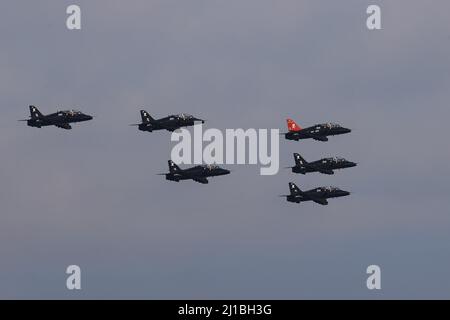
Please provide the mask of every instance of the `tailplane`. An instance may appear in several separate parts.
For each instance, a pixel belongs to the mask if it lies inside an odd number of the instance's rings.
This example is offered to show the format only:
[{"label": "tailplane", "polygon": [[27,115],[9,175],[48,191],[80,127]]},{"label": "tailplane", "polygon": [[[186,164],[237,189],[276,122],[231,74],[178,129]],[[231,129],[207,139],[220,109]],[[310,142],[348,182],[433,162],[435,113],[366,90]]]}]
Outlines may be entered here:
[{"label": "tailplane", "polygon": [[181,169],[171,160],[168,161],[169,167],[170,174],[171,173],[177,173],[181,171]]},{"label": "tailplane", "polygon": [[302,166],[308,163],[307,162],[307,161],[301,157],[301,155],[297,153],[294,153],[294,157],[296,166]]},{"label": "tailplane", "polygon": [[39,119],[43,117],[43,115],[36,107],[31,105],[32,106],[29,106],[31,118],[33,120]]},{"label": "tailplane", "polygon": [[151,123],[155,121],[150,115],[147,111],[143,110],[140,111],[143,124],[147,124]]},{"label": "tailplane", "polygon": [[290,182],[289,184],[290,192],[291,195],[298,195],[302,193],[302,192],[294,183]]},{"label": "tailplane", "polygon": [[287,125],[289,132],[296,132],[302,130],[302,128],[293,120],[289,118],[287,120]]}]

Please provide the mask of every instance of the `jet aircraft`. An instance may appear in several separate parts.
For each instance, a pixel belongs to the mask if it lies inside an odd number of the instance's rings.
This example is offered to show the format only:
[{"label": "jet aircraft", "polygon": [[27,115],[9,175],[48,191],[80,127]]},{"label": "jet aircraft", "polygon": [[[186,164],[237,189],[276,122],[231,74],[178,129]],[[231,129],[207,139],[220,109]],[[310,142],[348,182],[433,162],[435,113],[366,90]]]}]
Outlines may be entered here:
[{"label": "jet aircraft", "polygon": [[206,120],[199,119],[187,114],[171,115],[160,119],[156,119],[152,118],[148,112],[142,109],[140,112],[141,113],[142,123],[138,124],[134,124],[131,126],[138,126],[139,131],[145,131],[150,132],[158,130],[167,130],[172,132],[182,127],[192,126],[199,122],[204,123]]},{"label": "jet aircraft", "polygon": [[215,165],[201,165],[193,167],[186,169],[182,169],[178,166],[171,160],[168,161],[169,167],[169,173],[159,174],[161,175],[165,175],[167,180],[179,182],[181,180],[190,180],[190,179],[203,184],[208,184],[207,178],[217,176],[226,175],[230,173],[230,171],[219,167]]},{"label": "jet aircraft", "polygon": [[319,172],[323,174],[334,175],[334,170],[338,169],[342,169],[356,166],[357,164],[342,158],[335,157],[329,158],[325,158],[312,162],[308,162],[297,153],[294,153],[295,165],[294,167],[290,167],[293,173],[299,173],[304,174],[312,172]]},{"label": "jet aircraft", "polygon": [[328,136],[344,134],[351,132],[351,130],[334,123],[330,123],[320,124],[306,128],[301,128],[295,121],[291,119],[287,119],[288,133],[285,133],[285,138],[288,140],[293,140],[297,141],[301,139],[309,139],[311,138],[318,141],[328,141]]},{"label": "jet aircraft", "polygon": [[290,182],[289,185],[290,191],[290,195],[283,195],[280,197],[286,197],[287,201],[297,203],[308,201],[313,201],[316,203],[323,205],[327,205],[328,203],[327,199],[331,198],[347,196],[350,195],[350,192],[342,190],[338,188],[334,187],[321,187],[306,191],[301,191],[294,183]]},{"label": "jet aircraft", "polygon": [[34,106],[29,106],[31,119],[23,120],[18,121],[26,121],[28,126],[33,127],[40,128],[46,126],[56,126],[56,127],[68,130],[72,129],[70,123],[74,123],[79,122],[88,121],[93,119],[93,117],[76,110],[60,111],[48,115],[44,115]]}]

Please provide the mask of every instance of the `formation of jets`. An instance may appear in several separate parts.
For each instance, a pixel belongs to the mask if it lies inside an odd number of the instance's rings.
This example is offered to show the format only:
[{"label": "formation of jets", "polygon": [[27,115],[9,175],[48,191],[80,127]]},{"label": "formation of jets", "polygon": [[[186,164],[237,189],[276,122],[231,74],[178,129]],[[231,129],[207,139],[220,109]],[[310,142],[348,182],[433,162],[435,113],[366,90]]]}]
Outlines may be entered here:
[{"label": "formation of jets", "polygon": [[[297,141],[304,139],[312,139],[323,142],[328,141],[327,137],[349,133],[352,131],[338,124],[332,123],[320,124],[305,128],[302,128],[293,120],[289,118],[287,120],[288,133],[285,133],[285,139]],[[289,167],[293,173],[302,174],[317,172],[329,175],[334,175],[334,170],[348,168],[356,166],[357,164],[342,158],[335,157],[325,158],[311,162],[307,162],[299,153],[294,153],[295,166]],[[334,198],[348,196],[350,192],[342,190],[336,187],[320,187],[306,191],[300,190],[295,183],[291,182],[289,184],[290,195],[282,195],[289,202],[298,203],[307,201],[311,201],[323,205],[328,205],[328,198]]]},{"label": "formation of jets", "polygon": [[[68,130],[72,129],[71,123],[83,122],[93,120],[92,116],[75,110],[61,111],[46,115],[42,114],[35,106],[30,106],[30,119],[18,121],[26,121],[28,126],[38,128],[53,126]],[[189,168],[183,169],[169,159],[169,172],[161,174],[165,176],[166,180],[178,182],[185,180],[192,180],[199,183],[208,184],[208,178],[230,174],[230,171],[215,165],[200,165]],[[302,129],[293,119],[287,119],[288,132],[284,134],[286,139],[297,141],[304,139],[313,139],[319,141],[328,141],[329,136],[345,134],[352,130],[333,123],[320,124]],[[187,114],[171,115],[158,119],[153,119],[147,111],[141,110],[142,123],[132,125],[137,126],[140,131],[151,132],[159,130],[165,130],[172,132],[183,127],[193,126],[199,123],[205,123],[205,120]],[[355,167],[356,163],[338,157],[326,158],[311,162],[307,162],[299,153],[294,153],[295,166],[291,167],[293,173],[303,174],[316,172],[333,176],[334,170]],[[291,181],[289,185],[290,194],[282,196],[289,202],[297,203],[311,201],[323,205],[329,204],[326,199],[347,196],[351,193],[335,187],[321,187],[306,191],[301,190]]]}]

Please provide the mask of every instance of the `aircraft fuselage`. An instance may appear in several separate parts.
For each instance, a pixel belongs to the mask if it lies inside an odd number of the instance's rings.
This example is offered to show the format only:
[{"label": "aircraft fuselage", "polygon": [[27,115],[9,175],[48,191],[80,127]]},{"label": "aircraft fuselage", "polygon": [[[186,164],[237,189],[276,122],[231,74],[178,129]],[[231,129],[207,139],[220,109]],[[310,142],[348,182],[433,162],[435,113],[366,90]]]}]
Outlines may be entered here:
[{"label": "aircraft fuselage", "polygon": [[325,159],[316,161],[307,163],[308,164],[297,165],[292,168],[293,173],[303,174],[315,172],[318,172],[331,175],[334,174],[334,170],[348,168],[356,166],[356,163],[347,160],[339,162],[335,162]]},{"label": "aircraft fuselage", "polygon": [[195,178],[205,178],[217,176],[225,175],[230,173],[230,171],[222,168],[208,169],[202,166],[198,166],[188,169],[182,170],[176,173],[170,173],[166,174],[167,180],[177,181],[184,180],[189,180]]},{"label": "aircraft fuselage", "polygon": [[167,117],[157,120],[156,120],[150,123],[141,123],[138,127],[140,131],[145,131],[150,132],[158,130],[164,130],[173,131],[182,127],[194,126],[196,121],[197,120],[190,119],[186,119],[186,120],[168,117]]},{"label": "aircraft fuselage", "polygon": [[47,126],[55,126],[63,129],[70,130],[71,128],[70,123],[74,123],[88,121],[94,118],[91,116],[75,110],[60,111],[51,114],[45,115],[40,112],[37,107],[31,105],[29,106],[30,114],[30,119],[26,120],[19,120],[22,121],[26,121],[28,126],[33,127],[39,128]]},{"label": "aircraft fuselage", "polygon": [[296,131],[290,131],[284,135],[287,140],[292,140],[296,141],[304,139],[312,139],[320,141],[328,141],[328,136],[332,136],[344,134],[351,132],[350,129],[338,126],[337,127],[324,124],[321,124],[306,128]]},{"label": "aircraft fuselage", "polygon": [[318,199],[326,199],[333,198],[342,197],[350,195],[350,192],[338,189],[339,190],[324,190],[324,188],[317,188],[311,190],[302,192],[299,194],[292,194],[287,196],[287,201],[297,203],[308,201],[315,201]]}]

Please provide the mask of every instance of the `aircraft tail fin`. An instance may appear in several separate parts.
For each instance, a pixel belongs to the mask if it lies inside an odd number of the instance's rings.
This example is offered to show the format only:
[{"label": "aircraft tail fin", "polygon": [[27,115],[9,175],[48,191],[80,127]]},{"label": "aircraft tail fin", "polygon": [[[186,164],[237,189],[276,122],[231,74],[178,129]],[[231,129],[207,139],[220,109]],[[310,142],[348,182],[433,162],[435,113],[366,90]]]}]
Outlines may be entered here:
[{"label": "aircraft tail fin", "polygon": [[154,120],[147,111],[143,110],[140,111],[141,115],[142,121],[145,125],[146,124],[154,122]]},{"label": "aircraft tail fin", "polygon": [[287,120],[287,125],[289,132],[296,132],[302,130],[302,128],[293,120],[289,118]]},{"label": "aircraft tail fin", "polygon": [[298,195],[302,193],[302,191],[294,184],[296,183],[290,182],[289,185],[291,195]]},{"label": "aircraft tail fin", "polygon": [[43,117],[43,115],[35,106],[31,105],[29,107],[30,111],[31,119],[36,120],[34,119],[38,119]]},{"label": "aircraft tail fin", "polygon": [[176,173],[181,171],[181,169],[171,160],[168,161],[169,167],[170,174],[171,173]]},{"label": "aircraft tail fin", "polygon": [[294,157],[296,166],[301,166],[307,164],[307,161],[303,158],[302,158],[300,154],[296,153],[294,153]]}]

